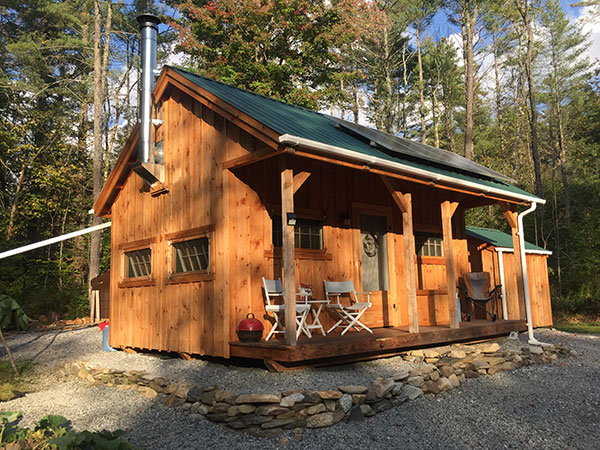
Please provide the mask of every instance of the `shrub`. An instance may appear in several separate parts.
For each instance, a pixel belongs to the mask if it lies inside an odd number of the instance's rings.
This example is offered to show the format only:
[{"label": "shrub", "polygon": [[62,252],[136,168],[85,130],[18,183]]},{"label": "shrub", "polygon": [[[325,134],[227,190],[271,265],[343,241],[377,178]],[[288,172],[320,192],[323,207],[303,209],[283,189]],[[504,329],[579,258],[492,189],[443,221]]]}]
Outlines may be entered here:
[{"label": "shrub", "polygon": [[23,416],[22,412],[0,412],[1,427],[0,432],[0,445],[6,446],[7,443],[20,444],[18,448],[52,449],[67,450],[75,449],[90,450],[135,450],[135,447],[124,439],[126,432],[119,430],[112,432],[108,431],[94,432],[85,431],[79,432],[68,429],[69,421],[64,417],[56,415],[47,415],[40,420],[33,429],[21,427],[17,424]]}]

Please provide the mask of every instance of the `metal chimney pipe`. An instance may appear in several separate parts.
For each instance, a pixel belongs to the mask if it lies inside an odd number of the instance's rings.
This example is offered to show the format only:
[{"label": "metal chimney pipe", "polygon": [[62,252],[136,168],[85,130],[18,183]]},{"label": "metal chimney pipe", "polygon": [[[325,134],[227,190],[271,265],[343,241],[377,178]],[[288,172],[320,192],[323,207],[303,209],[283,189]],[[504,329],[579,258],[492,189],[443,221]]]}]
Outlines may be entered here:
[{"label": "metal chimney pipe", "polygon": [[136,17],[140,26],[141,40],[141,76],[140,97],[139,101],[140,107],[139,119],[140,123],[138,145],[139,163],[149,163],[151,154],[151,131],[152,97],[155,80],[157,35],[158,33],[158,25],[160,21],[157,17],[151,14],[143,14]]}]

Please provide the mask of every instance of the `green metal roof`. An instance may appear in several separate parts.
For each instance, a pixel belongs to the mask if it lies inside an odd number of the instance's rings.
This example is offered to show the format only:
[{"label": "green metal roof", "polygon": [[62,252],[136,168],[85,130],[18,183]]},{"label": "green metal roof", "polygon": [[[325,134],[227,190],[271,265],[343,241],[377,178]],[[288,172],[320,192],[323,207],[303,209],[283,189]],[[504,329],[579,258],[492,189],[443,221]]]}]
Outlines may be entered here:
[{"label": "green metal roof", "polygon": [[[468,235],[477,238],[494,246],[500,248],[508,248],[513,249],[513,240],[511,235],[495,229],[483,228],[481,227],[467,226],[466,231]],[[546,251],[548,250],[525,241],[525,246],[526,250]]]},{"label": "green metal roof", "polygon": [[[356,136],[339,126],[334,118],[321,113],[292,105],[247,91],[179,69],[170,67],[193,83],[204,89],[278,133],[291,135],[371,156],[423,170],[460,180],[475,183],[485,188],[495,188],[506,192],[508,197],[512,194],[534,197],[533,195],[503,180],[465,170],[420,158],[416,153],[413,158],[396,151],[388,151],[384,148],[371,146],[367,140]],[[388,134],[374,130],[377,133]]]}]

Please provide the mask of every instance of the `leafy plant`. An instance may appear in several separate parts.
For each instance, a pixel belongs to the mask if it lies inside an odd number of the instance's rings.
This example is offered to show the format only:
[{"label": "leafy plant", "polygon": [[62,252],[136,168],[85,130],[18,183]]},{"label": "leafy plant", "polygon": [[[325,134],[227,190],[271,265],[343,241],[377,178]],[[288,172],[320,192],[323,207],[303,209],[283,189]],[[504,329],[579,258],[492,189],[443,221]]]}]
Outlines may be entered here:
[{"label": "leafy plant", "polygon": [[14,328],[22,330],[27,330],[29,327],[29,318],[17,302],[11,297],[5,294],[0,294],[0,328],[7,329],[12,326]]},{"label": "leafy plant", "polygon": [[0,444],[14,443],[18,442],[24,444],[25,448],[40,449],[46,449],[55,448],[61,450],[135,450],[134,446],[125,440],[126,432],[119,430],[113,432],[104,430],[99,432],[82,431],[78,432],[69,429],[69,422],[65,417],[57,415],[46,415],[31,429],[17,426],[23,415],[22,412],[0,412],[1,425],[0,436]]}]

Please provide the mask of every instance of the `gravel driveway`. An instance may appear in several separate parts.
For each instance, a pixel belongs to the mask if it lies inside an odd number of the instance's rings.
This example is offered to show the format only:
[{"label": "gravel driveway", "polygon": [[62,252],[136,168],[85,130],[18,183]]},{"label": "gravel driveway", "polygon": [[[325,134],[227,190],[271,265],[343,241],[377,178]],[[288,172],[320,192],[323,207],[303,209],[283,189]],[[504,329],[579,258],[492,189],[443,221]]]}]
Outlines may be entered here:
[{"label": "gravel driveway", "polygon": [[390,375],[409,364],[397,358],[274,375],[259,368],[226,366],[199,360],[162,359],[154,355],[128,354],[121,352],[101,352],[101,334],[96,326],[85,329],[23,333],[6,337],[17,358],[30,358],[37,362],[36,391],[22,398],[2,404],[2,411],[25,411],[23,425],[29,425],[47,413],[59,414],[69,418],[76,429],[124,429],[130,431],[130,441],[144,449],[173,449],[216,448],[247,449],[249,445],[264,448],[286,447],[292,449],[402,448],[419,449],[458,448],[499,448],[589,449],[600,448],[600,337],[541,330],[536,332],[536,338],[546,342],[566,344],[578,352],[577,358],[562,358],[550,365],[530,366],[511,372],[471,379],[457,388],[430,400],[423,397],[357,423],[341,424],[326,429],[305,429],[300,435],[290,430],[283,438],[258,439],[236,431],[225,429],[202,418],[191,419],[188,413],[141,397],[138,393],[101,386],[95,387],[56,368],[68,361],[82,361],[92,366],[128,370],[144,370],[156,376],[190,381],[200,385],[214,384],[240,393],[260,392],[277,393],[290,388],[321,389],[337,388],[340,384],[367,384],[376,377]]}]

